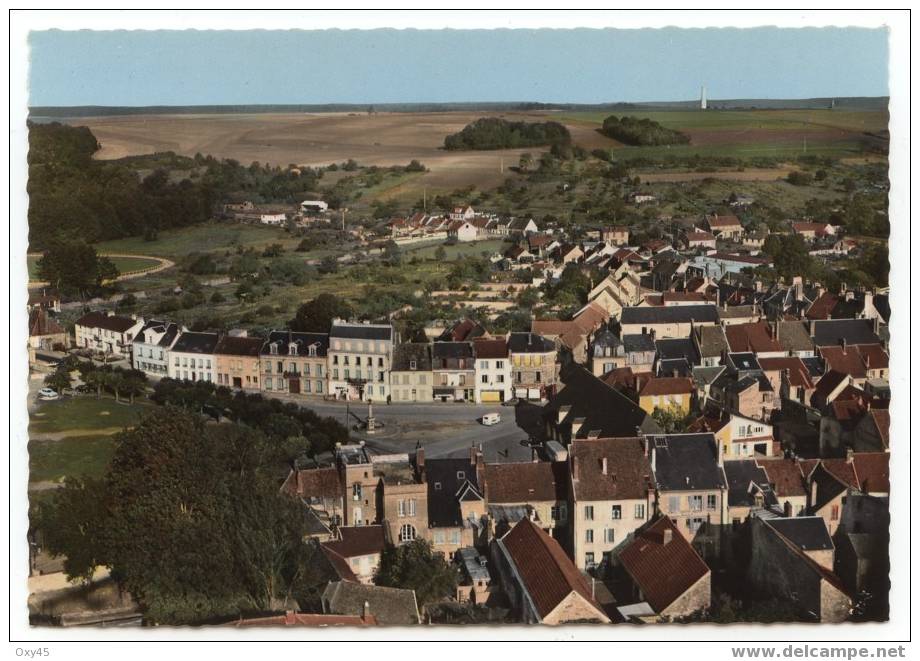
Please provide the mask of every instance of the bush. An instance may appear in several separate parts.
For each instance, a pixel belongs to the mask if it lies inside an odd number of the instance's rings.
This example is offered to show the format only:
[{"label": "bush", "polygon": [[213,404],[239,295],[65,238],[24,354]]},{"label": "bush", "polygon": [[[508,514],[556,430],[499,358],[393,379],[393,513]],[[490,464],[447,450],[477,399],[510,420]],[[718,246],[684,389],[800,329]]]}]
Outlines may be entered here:
[{"label": "bush", "polygon": [[814,177],[809,173],[798,171],[791,171],[787,177],[787,181],[791,184],[797,186],[806,186],[812,183]]},{"label": "bush", "polygon": [[607,136],[629,145],[640,146],[648,146],[678,144],[688,144],[691,140],[686,134],[664,127],[656,121],[628,116],[622,117],[610,116],[604,120],[601,132]]}]

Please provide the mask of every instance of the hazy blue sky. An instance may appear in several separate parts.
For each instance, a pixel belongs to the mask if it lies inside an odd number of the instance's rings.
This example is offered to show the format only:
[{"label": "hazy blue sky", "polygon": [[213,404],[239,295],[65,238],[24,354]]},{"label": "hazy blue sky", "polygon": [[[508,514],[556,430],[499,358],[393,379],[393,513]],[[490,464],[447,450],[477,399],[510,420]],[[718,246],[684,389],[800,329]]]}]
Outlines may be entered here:
[{"label": "hazy blue sky", "polygon": [[711,98],[796,98],[838,96],[875,96],[887,94],[887,31],[855,28],[664,29],[632,30],[520,30],[422,31],[418,30],[328,31],[186,31],[36,32],[31,35],[30,105],[151,105],[509,101],[582,102],[681,100],[696,98],[704,82]]}]

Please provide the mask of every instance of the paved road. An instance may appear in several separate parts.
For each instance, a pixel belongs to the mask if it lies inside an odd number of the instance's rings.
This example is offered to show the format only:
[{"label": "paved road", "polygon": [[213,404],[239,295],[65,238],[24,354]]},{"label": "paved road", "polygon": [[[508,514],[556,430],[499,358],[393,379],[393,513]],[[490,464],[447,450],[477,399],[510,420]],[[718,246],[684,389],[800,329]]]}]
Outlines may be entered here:
[{"label": "paved road", "polygon": [[[520,444],[535,432],[541,408],[537,405],[524,403],[516,407],[459,403],[374,404],[373,411],[376,422],[384,427],[372,436],[352,429],[352,436],[365,441],[370,448],[382,453],[411,452],[419,443],[425,448],[427,457],[463,456],[474,445],[482,445],[486,461],[526,461],[532,458],[530,447]],[[333,417],[345,423],[347,415],[349,428],[367,418],[367,403],[315,400],[284,398],[293,401],[322,415]],[[485,426],[478,421],[487,412],[500,412],[501,420],[497,425]]]}]

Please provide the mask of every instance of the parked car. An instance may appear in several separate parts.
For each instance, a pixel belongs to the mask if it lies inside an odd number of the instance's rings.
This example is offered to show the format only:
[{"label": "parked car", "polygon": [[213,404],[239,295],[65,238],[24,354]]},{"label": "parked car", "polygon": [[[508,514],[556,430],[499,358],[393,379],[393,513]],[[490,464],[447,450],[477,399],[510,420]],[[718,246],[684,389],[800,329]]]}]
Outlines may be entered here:
[{"label": "parked car", "polygon": [[484,426],[489,426],[497,424],[500,422],[501,418],[500,414],[497,412],[493,412],[482,415],[481,422]]},{"label": "parked car", "polygon": [[38,398],[44,400],[54,400],[59,398],[59,394],[54,390],[46,387],[39,390]]}]

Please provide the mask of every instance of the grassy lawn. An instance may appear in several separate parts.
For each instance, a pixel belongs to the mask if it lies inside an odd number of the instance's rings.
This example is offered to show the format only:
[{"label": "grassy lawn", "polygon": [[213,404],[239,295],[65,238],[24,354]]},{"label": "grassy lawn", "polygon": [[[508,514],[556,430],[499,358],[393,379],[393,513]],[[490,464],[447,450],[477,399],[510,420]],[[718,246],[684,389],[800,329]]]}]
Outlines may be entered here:
[{"label": "grassy lawn", "polygon": [[37,436],[73,431],[92,433],[97,430],[135,426],[141,413],[151,409],[153,405],[136,403],[132,405],[127,403],[117,403],[111,398],[96,399],[91,396],[86,397],[68,397],[58,400],[41,403],[37,411],[32,414],[30,421],[30,435]]},{"label": "grassy lawn", "polygon": [[115,444],[113,436],[95,436],[89,435],[68,438],[56,441],[30,441],[28,445],[29,457],[30,482],[60,481],[65,477],[101,477],[114,451]]},{"label": "grassy lawn", "polygon": [[[111,260],[120,273],[126,273],[154,267],[160,263],[156,260],[140,257],[110,257]],[[30,280],[39,280],[38,267],[38,260],[41,258],[37,256],[27,256],[28,271]]]},{"label": "grassy lawn", "polygon": [[417,257],[423,259],[433,259],[439,246],[443,246],[446,254],[445,261],[451,261],[470,256],[479,257],[484,251],[490,254],[501,251],[505,244],[501,239],[488,240],[457,244],[452,246],[445,245],[441,242],[414,247],[410,245],[402,248],[407,257]]},{"label": "grassy lawn", "polygon": [[141,237],[126,238],[95,244],[100,253],[148,254],[172,259],[193,253],[231,249],[240,246],[250,246],[261,248],[273,243],[281,243],[288,250],[292,250],[299,242],[299,238],[293,237],[281,228],[226,222],[210,222],[184,228],[160,232],[156,241],[146,241]]}]

